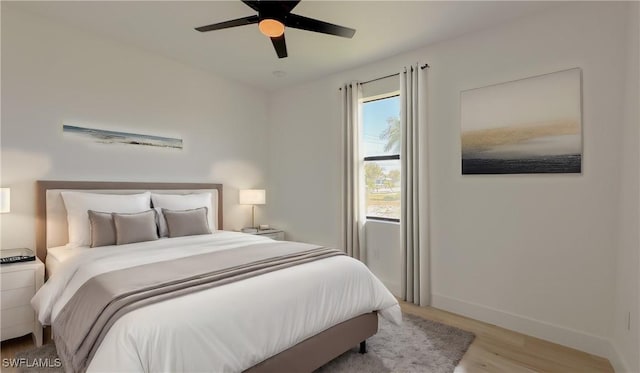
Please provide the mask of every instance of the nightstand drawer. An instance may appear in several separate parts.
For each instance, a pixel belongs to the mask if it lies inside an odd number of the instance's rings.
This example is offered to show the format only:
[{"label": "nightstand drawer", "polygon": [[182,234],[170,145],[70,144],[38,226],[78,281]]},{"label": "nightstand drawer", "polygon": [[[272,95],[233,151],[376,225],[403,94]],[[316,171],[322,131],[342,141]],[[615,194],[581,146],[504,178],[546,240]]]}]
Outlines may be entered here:
[{"label": "nightstand drawer", "polygon": [[30,323],[32,326],[35,320],[35,312],[29,304],[24,306],[16,307],[8,309],[2,310],[1,320],[2,326],[11,326],[13,325]]},{"label": "nightstand drawer", "polygon": [[35,312],[30,304],[30,300],[38,289],[43,285],[44,279],[44,264],[37,258],[32,261],[1,265],[0,268],[0,298],[1,309],[0,316],[0,336],[3,341],[12,338],[18,337],[29,333],[33,333],[37,347],[42,346],[42,328],[39,322],[35,317]]},{"label": "nightstand drawer", "polygon": [[284,239],[284,232],[274,232],[276,233],[260,234],[261,236],[270,238],[275,240],[279,240],[283,241]]},{"label": "nightstand drawer", "polygon": [[30,305],[30,301],[34,294],[34,287],[27,287],[23,288],[7,290],[2,291],[1,296],[1,310],[21,306]]},{"label": "nightstand drawer", "polygon": [[2,341],[13,338],[19,337],[33,332],[34,325],[33,321],[32,322],[26,323],[4,327],[4,324],[0,331],[0,337]]},{"label": "nightstand drawer", "polygon": [[35,275],[34,270],[23,270],[21,271],[17,271],[5,273],[0,274],[0,284],[1,290],[15,289],[19,288],[28,287],[33,287],[35,284]]}]

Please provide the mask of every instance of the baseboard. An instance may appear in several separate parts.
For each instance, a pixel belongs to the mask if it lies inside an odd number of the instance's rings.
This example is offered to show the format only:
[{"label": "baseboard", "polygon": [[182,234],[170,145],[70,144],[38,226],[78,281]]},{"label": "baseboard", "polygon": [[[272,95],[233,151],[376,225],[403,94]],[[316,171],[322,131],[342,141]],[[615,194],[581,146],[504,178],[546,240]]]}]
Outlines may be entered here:
[{"label": "baseboard", "polygon": [[624,363],[613,344],[609,339],[569,328],[499,310],[489,307],[441,295],[433,294],[431,306],[512,330],[579,350],[608,359],[617,371],[626,372]]},{"label": "baseboard", "polygon": [[613,342],[614,341],[610,341],[609,353],[607,356],[615,372],[620,373],[633,373],[626,362],[621,355]]}]

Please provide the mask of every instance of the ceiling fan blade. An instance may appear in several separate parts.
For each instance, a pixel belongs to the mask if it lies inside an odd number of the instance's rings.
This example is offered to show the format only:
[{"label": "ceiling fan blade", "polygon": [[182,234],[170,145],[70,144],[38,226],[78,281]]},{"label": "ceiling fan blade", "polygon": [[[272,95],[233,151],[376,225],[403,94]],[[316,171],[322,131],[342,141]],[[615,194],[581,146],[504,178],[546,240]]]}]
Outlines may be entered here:
[{"label": "ceiling fan blade", "polygon": [[280,58],[284,58],[288,56],[287,51],[287,49],[285,40],[285,36],[283,33],[281,36],[277,37],[271,37],[271,40],[278,56]]},{"label": "ceiling fan blade", "polygon": [[347,38],[352,38],[357,30],[322,21],[298,15],[294,14],[288,14],[285,19],[285,25],[289,27],[310,31],[339,36]]},{"label": "ceiling fan blade", "polygon": [[283,12],[289,13],[299,4],[300,0],[295,0],[291,1],[280,1],[276,2],[276,3]]},{"label": "ceiling fan blade", "polygon": [[256,11],[260,11],[260,1],[254,0],[242,0],[242,2]]},{"label": "ceiling fan blade", "polygon": [[199,27],[195,28],[196,31],[204,32],[223,29],[241,26],[258,23],[260,18],[256,15],[252,15],[254,16],[250,16],[228,21]]},{"label": "ceiling fan blade", "polygon": [[265,0],[262,1],[258,0],[243,0],[241,1],[254,10],[260,12],[265,11],[269,14],[287,14],[291,12],[298,4],[301,0],[287,0],[283,1]]}]

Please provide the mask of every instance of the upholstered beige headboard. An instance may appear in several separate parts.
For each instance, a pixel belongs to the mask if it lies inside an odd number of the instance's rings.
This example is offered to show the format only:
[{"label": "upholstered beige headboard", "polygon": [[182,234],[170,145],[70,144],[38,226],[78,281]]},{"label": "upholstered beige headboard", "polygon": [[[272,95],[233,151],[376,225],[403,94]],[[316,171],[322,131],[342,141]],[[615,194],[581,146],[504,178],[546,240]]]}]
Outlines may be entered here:
[{"label": "upholstered beige headboard", "polygon": [[96,193],[121,194],[132,194],[147,191],[155,193],[186,194],[208,192],[212,193],[212,205],[214,212],[214,225],[222,230],[222,184],[194,183],[152,183],[130,182],[95,182],[73,181],[37,181],[36,218],[36,245],[37,255],[44,263],[48,248],[65,245],[68,241],[68,231],[66,211],[60,192],[72,190]]}]

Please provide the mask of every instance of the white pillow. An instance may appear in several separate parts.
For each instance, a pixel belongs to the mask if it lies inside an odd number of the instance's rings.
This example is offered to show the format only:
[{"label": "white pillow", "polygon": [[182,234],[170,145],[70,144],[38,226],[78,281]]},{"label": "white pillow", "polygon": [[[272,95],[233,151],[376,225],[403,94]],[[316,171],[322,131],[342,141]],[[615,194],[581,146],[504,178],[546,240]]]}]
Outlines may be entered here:
[{"label": "white pillow", "polygon": [[212,232],[216,230],[216,226],[214,223],[214,218],[212,204],[212,194],[208,192],[206,193],[197,193],[180,195],[172,194],[161,194],[151,193],[151,200],[155,209],[159,212],[158,216],[158,224],[160,237],[167,237],[168,235],[166,220],[161,210],[163,208],[171,210],[188,210],[203,207],[207,207],[208,211],[207,219]]},{"label": "white pillow", "polygon": [[77,192],[61,192],[67,213],[67,217],[69,237],[69,247],[90,246],[90,227],[89,223],[88,210],[111,213],[136,213],[146,211],[150,209],[150,192],[138,194],[121,195],[113,194],[104,194]]}]

